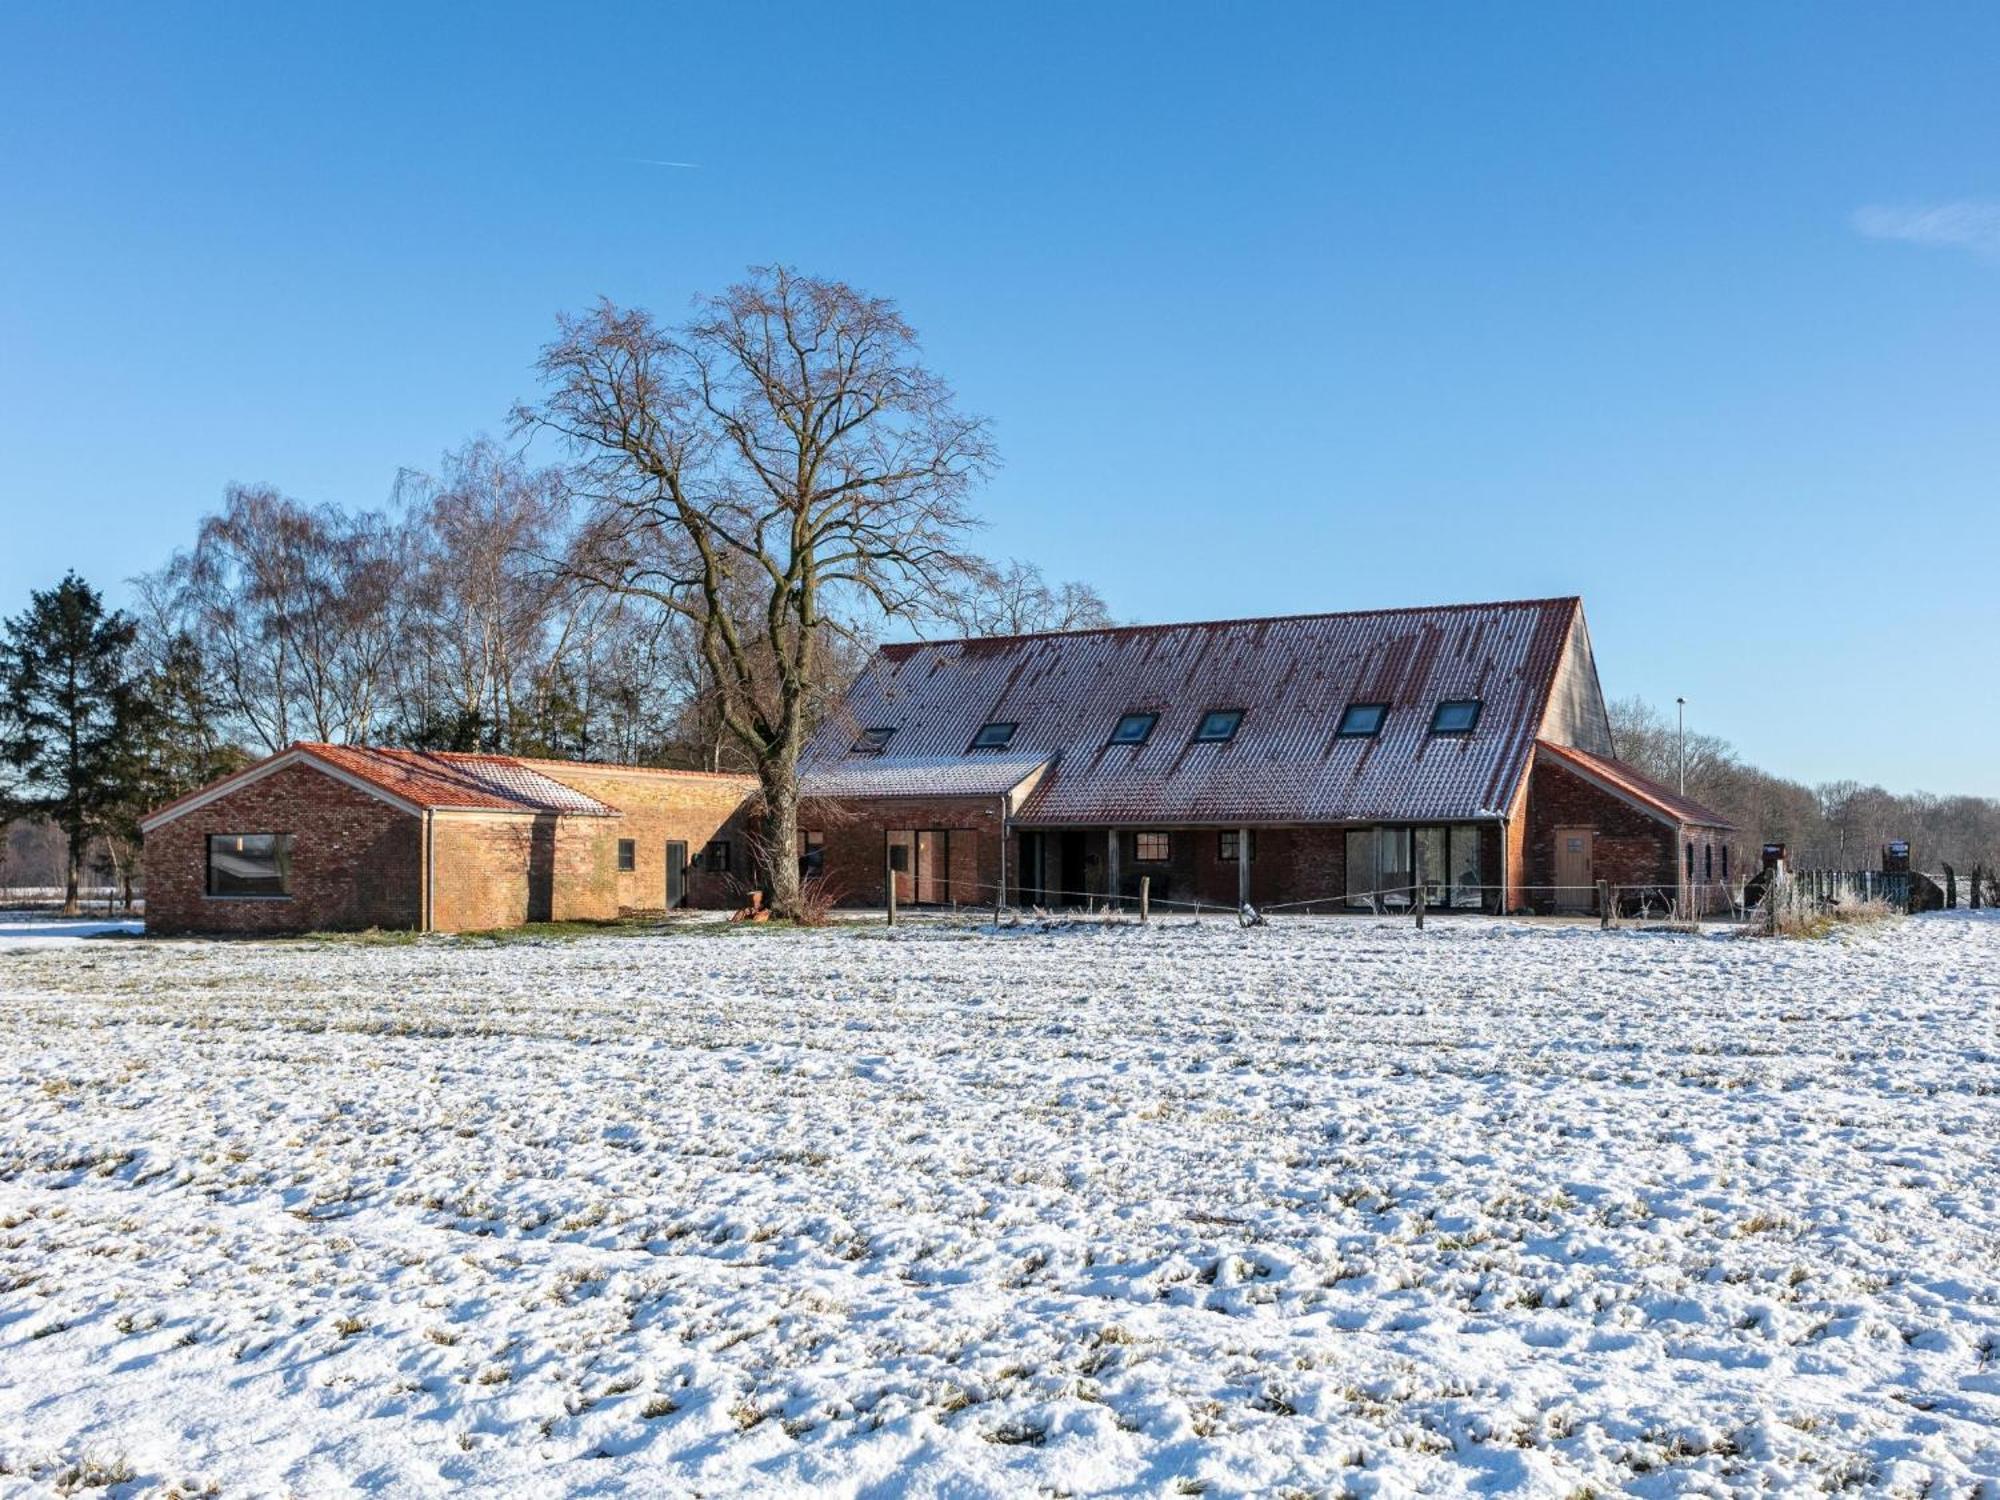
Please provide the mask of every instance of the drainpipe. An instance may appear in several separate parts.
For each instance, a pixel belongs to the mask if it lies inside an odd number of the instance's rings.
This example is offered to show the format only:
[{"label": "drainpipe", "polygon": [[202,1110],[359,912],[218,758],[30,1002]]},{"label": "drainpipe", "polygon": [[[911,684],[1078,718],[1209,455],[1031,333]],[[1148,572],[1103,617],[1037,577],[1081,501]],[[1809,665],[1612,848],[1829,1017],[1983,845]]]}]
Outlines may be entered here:
[{"label": "drainpipe", "polygon": [[998,884],[995,900],[995,924],[999,923],[1006,900],[1008,879],[1008,848],[1010,833],[1009,802],[1008,794],[1004,793],[998,798],[1000,839],[999,844],[999,867]]},{"label": "drainpipe", "polygon": [[1497,915],[1505,916],[1508,912],[1508,900],[1510,893],[1509,864],[1509,818],[1503,813],[1498,817],[1499,839],[1499,896],[1496,903]]},{"label": "drainpipe", "polygon": [[426,808],[423,818],[422,883],[420,931],[428,932],[433,930],[434,918],[434,813]]}]

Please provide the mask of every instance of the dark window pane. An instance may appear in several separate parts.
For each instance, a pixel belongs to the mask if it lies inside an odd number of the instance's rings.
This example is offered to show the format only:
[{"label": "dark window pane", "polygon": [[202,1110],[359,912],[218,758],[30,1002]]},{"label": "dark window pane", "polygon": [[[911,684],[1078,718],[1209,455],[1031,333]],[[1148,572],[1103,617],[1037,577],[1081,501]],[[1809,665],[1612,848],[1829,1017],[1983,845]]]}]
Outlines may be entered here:
[{"label": "dark window pane", "polygon": [[976,750],[1003,749],[1009,745],[1018,725],[1010,722],[994,722],[983,725],[976,735],[971,748]]},{"label": "dark window pane", "polygon": [[1151,713],[1130,713],[1121,717],[1111,736],[1110,743],[1120,745],[1139,745],[1145,743],[1157,721],[1158,715]]},{"label": "dark window pane", "polygon": [[863,730],[852,747],[852,753],[863,754],[880,754],[895,731],[893,727],[874,727]]},{"label": "dark window pane", "polygon": [[1451,903],[1454,907],[1475,908],[1481,907],[1483,894],[1480,888],[1480,830],[1478,825],[1453,825],[1450,830]]},{"label": "dark window pane", "polygon": [[1470,733],[1476,725],[1480,709],[1480,700],[1448,700],[1437,704],[1430,731],[1435,734],[1457,734]]},{"label": "dark window pane", "polygon": [[[1239,834],[1237,830],[1224,830],[1219,832],[1218,841],[1218,858],[1224,862],[1235,862],[1239,856]],[[1255,830],[1249,830],[1249,857],[1254,863],[1256,855],[1255,843],[1256,839]]]},{"label": "dark window pane", "polygon": [[707,869],[715,873],[728,873],[731,867],[731,846],[727,840],[719,840],[708,843],[704,856]]},{"label": "dark window pane", "polygon": [[1370,737],[1378,734],[1386,718],[1387,705],[1376,703],[1350,704],[1344,712],[1337,729],[1337,734],[1344,737]]},{"label": "dark window pane", "polygon": [[1233,738],[1243,717],[1243,710],[1210,710],[1203,715],[1194,737],[1196,742],[1226,742]]},{"label": "dark window pane", "polygon": [[271,897],[288,895],[291,869],[291,834],[214,834],[207,838],[207,894],[212,897]]}]

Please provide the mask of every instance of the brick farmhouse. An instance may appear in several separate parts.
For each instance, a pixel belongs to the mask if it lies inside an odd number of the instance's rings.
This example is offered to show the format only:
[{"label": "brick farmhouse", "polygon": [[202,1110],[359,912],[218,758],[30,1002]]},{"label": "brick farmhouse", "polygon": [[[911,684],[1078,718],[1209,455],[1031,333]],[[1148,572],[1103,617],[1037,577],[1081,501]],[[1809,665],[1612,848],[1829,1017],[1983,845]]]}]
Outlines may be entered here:
[{"label": "brick farmhouse", "polygon": [[743,819],[755,783],[748,777],[488,756],[301,743],[152,813],[145,820],[148,931],[254,934],[369,928],[452,931],[487,930],[540,921],[613,918],[634,911],[736,904],[746,855]]},{"label": "brick farmhouse", "polygon": [[[1156,902],[1333,910],[1434,909],[1588,912],[1603,881],[1634,900],[1714,911],[1746,874],[1727,820],[1618,762],[1580,599],[1569,598],[897,644],[881,647],[803,757],[801,864],[847,904],[916,906],[1075,906],[1133,899],[1143,878]],[[146,818],[148,929],[160,932],[268,933],[370,927],[457,931],[738,902],[753,872],[747,834],[756,788],[748,776],[301,743]]]},{"label": "brick farmhouse", "polygon": [[1435,909],[1594,911],[1600,880],[1661,905],[1713,911],[1744,874],[1728,820],[1618,762],[1580,599],[1568,598],[898,644],[881,648],[805,755],[806,858],[848,901],[881,905],[892,878],[901,904],[1018,904],[1060,907],[1134,897],[1143,876],[1157,902],[1374,910],[1407,908],[1419,890]]}]

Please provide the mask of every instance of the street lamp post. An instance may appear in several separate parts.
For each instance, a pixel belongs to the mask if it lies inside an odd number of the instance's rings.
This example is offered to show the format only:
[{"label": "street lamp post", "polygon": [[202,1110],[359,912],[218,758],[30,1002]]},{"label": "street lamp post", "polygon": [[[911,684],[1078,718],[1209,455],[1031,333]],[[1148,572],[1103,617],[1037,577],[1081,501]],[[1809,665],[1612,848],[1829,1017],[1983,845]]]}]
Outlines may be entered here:
[{"label": "street lamp post", "polygon": [[1677,790],[1681,795],[1685,796],[1685,772],[1686,768],[1685,745],[1685,697],[1677,697],[1678,734],[1677,757]]}]

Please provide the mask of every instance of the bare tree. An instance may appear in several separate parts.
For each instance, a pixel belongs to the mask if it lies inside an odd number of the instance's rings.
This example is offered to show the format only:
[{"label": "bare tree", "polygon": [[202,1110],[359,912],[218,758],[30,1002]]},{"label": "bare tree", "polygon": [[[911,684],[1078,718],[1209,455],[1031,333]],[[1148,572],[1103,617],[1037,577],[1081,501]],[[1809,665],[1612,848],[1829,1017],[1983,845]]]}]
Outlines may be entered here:
[{"label": "bare tree", "polygon": [[163,572],[146,581],[164,626],[198,643],[232,719],[251,739],[274,751],[301,737],[332,741],[366,740],[377,722],[388,662],[402,635],[408,561],[402,555],[404,533],[377,513],[348,514],[331,505],[305,506],[268,487],[230,486],[221,513],[204,518],[193,551],[176,555]]},{"label": "bare tree", "polygon": [[1051,586],[1038,566],[1016,558],[1003,564],[983,563],[970,570],[966,578],[934,610],[940,624],[965,636],[1001,636],[1102,628],[1115,624],[1101,595],[1091,585],[1074,580]]},{"label": "bare tree", "polygon": [[401,733],[406,740],[443,749],[513,749],[524,727],[545,716],[553,674],[549,671],[583,608],[555,569],[537,560],[564,527],[567,504],[557,472],[533,469],[489,439],[480,438],[449,454],[436,477],[405,472],[398,485],[410,535],[412,627],[398,656]]},{"label": "bare tree", "polygon": [[[518,422],[560,434],[577,455],[574,481],[590,503],[588,525],[567,562],[573,574],[604,590],[648,600],[688,620],[724,726],[750,759],[761,782],[768,846],[790,850],[797,843],[797,760],[829,687],[823,670],[826,639],[848,611],[917,618],[929,610],[967,564],[960,540],[971,523],[964,497],[994,460],[986,423],[957,409],[948,386],[918,362],[915,333],[891,302],[779,266],[752,270],[749,279],[699,303],[691,322],[670,331],[645,312],[602,304],[587,316],[565,319],[539,362],[547,393]],[[787,858],[768,868],[775,911],[790,918],[799,908],[799,871]]]}]

